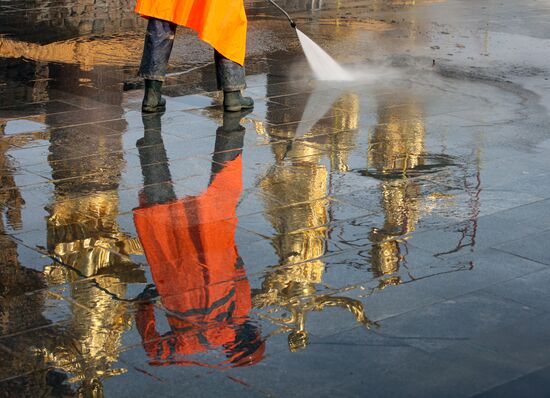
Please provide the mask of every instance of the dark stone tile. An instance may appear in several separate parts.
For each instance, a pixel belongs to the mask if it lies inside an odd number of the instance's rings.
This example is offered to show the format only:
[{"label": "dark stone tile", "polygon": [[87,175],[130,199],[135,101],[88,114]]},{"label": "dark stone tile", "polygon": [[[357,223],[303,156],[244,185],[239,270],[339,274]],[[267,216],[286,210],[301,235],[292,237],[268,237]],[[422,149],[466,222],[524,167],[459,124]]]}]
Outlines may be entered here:
[{"label": "dark stone tile", "polygon": [[[527,177],[523,175],[519,178],[514,179],[511,184],[509,173],[506,174],[505,182],[495,186],[495,189],[502,190],[509,190],[515,192],[528,192],[541,198],[550,199],[550,172],[536,167],[535,171],[531,171]],[[507,217],[508,215],[512,218],[516,217],[520,220],[529,214],[527,210],[518,208],[503,212],[503,217]],[[542,220],[536,218],[532,221],[539,225]],[[537,156],[534,161],[539,160],[543,156]],[[550,206],[547,201],[546,206]],[[527,220],[523,220],[524,222],[528,222]],[[545,225],[549,225],[548,221]]]},{"label": "dark stone tile", "polygon": [[379,397],[409,397],[413,398],[460,397],[467,397],[495,384],[495,380],[506,379],[508,374],[514,374],[507,369],[501,367],[489,371],[485,368],[480,372],[480,367],[486,364],[478,363],[470,368],[471,363],[461,363],[444,360],[431,356],[413,355],[400,360],[393,369],[381,372],[377,369],[367,377],[348,378],[335,388],[324,392],[320,395],[324,397],[335,396],[345,396],[356,397],[368,395]]},{"label": "dark stone tile", "polygon": [[[528,204],[522,206],[516,207],[497,213],[497,216],[502,219],[509,220],[511,225],[516,225],[520,224],[527,225],[543,230],[550,229],[550,199],[547,199]],[[549,185],[541,182],[539,185],[547,187]]]},{"label": "dark stone tile", "polygon": [[427,351],[432,352],[457,343],[474,340],[479,336],[490,330],[504,330],[516,322],[520,321],[527,322],[541,312],[510,300],[500,298],[481,292],[468,294],[454,299],[436,303],[383,321],[380,333],[390,336],[403,338],[409,344]]},{"label": "dark stone tile", "polygon": [[534,366],[541,367],[550,365],[550,338],[547,331],[550,326],[550,315],[547,313],[543,315],[508,324],[505,328],[482,334],[470,340],[470,344],[499,353],[511,357],[529,366]]},{"label": "dark stone tile", "polygon": [[203,370],[195,367],[183,366],[154,367],[144,364],[125,363],[125,353],[121,365],[126,370],[125,374],[107,379],[103,382],[106,396],[129,396],[158,395],[164,397],[179,397],[189,394],[193,396],[206,398],[215,396],[240,397],[260,397],[265,396],[261,391],[261,386],[252,386],[236,378],[229,378],[225,372],[217,370]]},{"label": "dark stone tile", "polygon": [[[296,352],[281,352],[265,358],[261,363],[253,367],[229,370],[228,375],[244,380],[247,384],[261,386],[262,390],[274,396],[298,396],[302,397],[325,396],[326,391],[332,391],[345,380],[380,380],[381,375],[389,371],[407,357],[422,356],[427,356],[416,349],[398,344],[370,333],[359,329],[354,330],[322,339],[312,338],[311,344],[304,349]],[[341,396],[337,394],[332,396]]]},{"label": "dark stone tile", "polygon": [[473,398],[514,398],[519,397],[544,398],[548,396],[548,394],[550,383],[550,367],[545,367],[545,368],[508,382],[493,388],[480,394],[473,396]]},{"label": "dark stone tile", "polygon": [[272,84],[265,84],[257,85],[249,82],[246,92],[249,95],[255,98],[268,98],[273,100],[277,97],[313,91],[313,87],[305,81],[298,81],[293,84],[289,84],[288,82],[284,82]]},{"label": "dark stone tile", "polygon": [[394,286],[390,285],[381,290],[377,290],[371,295],[366,296],[362,301],[364,302],[367,315],[371,320],[380,321],[381,327],[380,331],[391,330],[391,326],[386,330],[385,321],[393,318],[390,317],[398,316],[413,311],[422,312],[425,307],[429,306],[442,301],[442,299],[424,290],[422,286],[413,282],[403,284]]},{"label": "dark stone tile", "polygon": [[[264,239],[260,238],[255,242],[243,245],[238,245],[239,254],[244,262],[248,275],[262,274],[266,271],[266,267],[277,265],[280,261],[274,248],[271,240]],[[237,243],[241,242],[241,236],[238,232],[236,237]]]},{"label": "dark stone tile", "polygon": [[47,122],[48,126],[56,128],[66,127],[101,122],[112,121],[120,119],[123,113],[122,108],[110,107],[108,108],[91,109],[72,111],[49,115]]},{"label": "dark stone tile", "polygon": [[[457,257],[443,261],[444,266],[433,269],[434,276],[416,282],[423,287],[426,291],[439,297],[450,298],[461,296],[468,293],[489,288],[496,284],[535,273],[546,268],[544,265],[492,249],[488,249],[461,257]],[[440,275],[436,273],[437,268],[441,270]]]},{"label": "dark stone tile", "polygon": [[472,250],[478,250],[519,239],[540,231],[540,229],[528,224],[509,220],[502,218],[498,215],[490,215],[478,219],[473,223],[462,223],[450,225],[444,227],[413,234],[409,242],[413,245],[429,251],[435,254],[446,258],[467,253]]},{"label": "dark stone tile", "polygon": [[215,99],[211,97],[203,95],[184,95],[186,96],[169,97],[167,103],[167,111],[183,111],[197,109],[203,109],[211,107],[219,107],[219,102]]},{"label": "dark stone tile", "polygon": [[547,248],[547,245],[550,240],[550,230],[544,232],[533,234],[525,238],[499,245],[494,247],[499,250],[516,255],[516,256],[532,260],[543,264],[550,265],[550,252]]},{"label": "dark stone tile", "polygon": [[110,120],[105,122],[99,122],[98,125],[102,127],[106,127],[116,132],[124,132],[128,129],[128,125],[127,121],[123,118],[119,118],[121,119]]},{"label": "dark stone tile", "polygon": [[6,119],[15,118],[23,118],[38,115],[48,115],[52,114],[78,110],[79,107],[58,101],[47,101],[49,102],[27,104],[14,106],[0,109],[0,118]]},{"label": "dark stone tile", "polygon": [[489,287],[484,289],[485,292],[519,302],[530,307],[546,311],[550,311],[550,291],[547,289],[550,282],[550,270],[544,269],[543,270],[519,277],[500,283],[494,284]]}]

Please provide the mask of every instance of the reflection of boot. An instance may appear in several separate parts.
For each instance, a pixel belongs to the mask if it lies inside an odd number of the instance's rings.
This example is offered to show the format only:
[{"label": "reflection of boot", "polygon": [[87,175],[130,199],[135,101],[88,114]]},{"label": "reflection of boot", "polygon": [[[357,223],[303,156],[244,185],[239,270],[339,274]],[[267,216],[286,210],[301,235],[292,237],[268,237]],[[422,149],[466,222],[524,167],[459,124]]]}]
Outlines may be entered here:
[{"label": "reflection of boot", "polygon": [[161,90],[163,82],[158,80],[153,80],[145,79],[145,93],[144,98],[142,104],[142,112],[149,113],[165,112],[166,107],[166,103],[165,99],[161,97]]},{"label": "reflection of boot", "polygon": [[251,109],[239,112],[225,112],[223,116],[223,125],[218,128],[216,132],[216,139],[211,172],[211,182],[217,173],[225,167],[226,163],[233,160],[242,153],[244,141],[245,129],[240,123],[242,118],[251,112]]},{"label": "reflection of boot", "polygon": [[238,91],[224,91],[224,111],[235,112],[240,111],[243,109],[250,109],[254,107],[254,101],[249,97],[243,97],[240,90]]},{"label": "reflection of boot", "polygon": [[242,111],[238,113],[236,112],[224,112],[223,119],[223,126],[221,126],[220,132],[230,133],[231,132],[244,131],[245,129],[240,123],[242,119],[247,115],[251,113],[251,109],[247,109]]},{"label": "reflection of boot", "polygon": [[168,159],[162,137],[161,124],[161,113],[144,115],[143,114],[142,119],[144,127],[144,137],[139,139],[136,144],[139,152],[140,162],[142,170],[144,186],[143,191],[143,198],[148,205],[170,202],[176,200],[176,197],[172,183]]},{"label": "reflection of boot", "polygon": [[142,115],[142,120],[144,128],[144,140],[147,145],[153,145],[157,144],[162,143],[161,135],[162,121],[162,115],[158,114],[152,115]]}]

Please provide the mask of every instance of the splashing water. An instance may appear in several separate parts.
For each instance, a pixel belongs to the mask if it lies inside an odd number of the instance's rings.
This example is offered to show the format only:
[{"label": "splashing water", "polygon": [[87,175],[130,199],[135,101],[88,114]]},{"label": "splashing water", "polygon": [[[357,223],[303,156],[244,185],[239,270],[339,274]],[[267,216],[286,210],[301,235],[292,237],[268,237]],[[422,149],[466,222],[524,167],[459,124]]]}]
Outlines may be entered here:
[{"label": "splashing water", "polygon": [[318,80],[331,81],[350,81],[354,80],[353,76],[345,70],[328,54],[312,40],[302,32],[300,30],[296,29],[299,39],[309,64]]}]

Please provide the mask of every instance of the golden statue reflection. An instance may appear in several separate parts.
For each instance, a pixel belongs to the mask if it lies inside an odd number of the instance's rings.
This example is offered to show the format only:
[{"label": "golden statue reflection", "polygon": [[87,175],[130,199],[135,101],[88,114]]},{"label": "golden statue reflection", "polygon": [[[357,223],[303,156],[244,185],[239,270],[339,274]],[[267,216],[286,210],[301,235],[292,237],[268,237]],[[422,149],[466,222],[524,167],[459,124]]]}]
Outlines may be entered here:
[{"label": "golden statue reflection", "polygon": [[[277,233],[271,240],[279,259],[279,264],[266,272],[261,289],[254,294],[254,305],[258,308],[268,308],[289,313],[279,317],[265,316],[280,327],[279,332],[289,332],[288,340],[290,351],[296,351],[308,345],[308,332],[306,328],[306,317],[309,312],[322,311],[328,307],[337,307],[345,309],[352,313],[358,322],[368,327],[373,324],[366,316],[361,301],[324,293],[319,290],[325,271],[325,264],[322,259],[326,249],[329,202],[328,198],[329,170],[321,161],[327,155],[333,170],[347,171],[347,155],[353,145],[358,126],[358,97],[352,93],[345,93],[331,103],[329,110],[322,119],[307,126],[291,124],[281,125],[271,130],[272,150],[276,161],[260,184],[265,198],[265,215]],[[270,116],[268,108],[268,121],[277,125],[279,113],[275,111]],[[321,107],[315,94],[309,99],[308,106]],[[300,120],[310,120],[307,116],[301,115]],[[289,118],[289,112],[285,112],[285,118]],[[304,115],[308,114],[307,106]]]},{"label": "golden statue reflection", "polygon": [[413,98],[408,98],[404,105],[396,107],[391,104],[382,102],[378,106],[378,123],[369,138],[368,155],[369,170],[374,170],[371,175],[380,180],[380,188],[381,204],[384,214],[384,224],[379,228],[373,228],[369,238],[372,242],[371,257],[372,269],[375,277],[381,278],[381,286],[400,283],[400,278],[394,275],[399,269],[400,265],[404,258],[402,251],[402,245],[407,235],[413,232],[419,219],[420,213],[421,188],[415,180],[409,178],[408,172],[423,165],[425,129],[421,105]]},{"label": "golden statue reflection", "polygon": [[[123,166],[121,133],[117,134],[105,129],[84,126],[78,129],[60,129],[51,134],[49,159],[55,188],[54,200],[47,210],[48,253],[58,261],[44,270],[50,284],[67,284],[66,292],[71,308],[71,317],[64,343],[43,353],[50,365],[72,374],[69,382],[77,384],[79,396],[103,396],[102,380],[107,377],[123,373],[124,369],[114,369],[122,344],[122,334],[131,328],[131,318],[127,302],[115,298],[125,296],[127,283],[145,282],[144,275],[137,265],[132,263],[130,255],[142,252],[139,242],[121,231],[117,221],[119,210],[118,187]],[[96,153],[88,155],[89,147],[95,148]],[[81,142],[88,142],[92,144],[83,146]]]}]

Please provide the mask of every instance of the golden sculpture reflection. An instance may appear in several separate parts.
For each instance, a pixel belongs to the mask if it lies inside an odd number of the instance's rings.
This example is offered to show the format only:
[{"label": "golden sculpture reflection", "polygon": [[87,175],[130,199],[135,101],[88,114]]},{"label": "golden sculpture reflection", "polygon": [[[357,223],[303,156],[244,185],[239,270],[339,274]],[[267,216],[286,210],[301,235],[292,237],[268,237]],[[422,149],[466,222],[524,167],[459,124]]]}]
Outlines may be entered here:
[{"label": "golden sculpture reflection", "polygon": [[[89,129],[83,129],[79,132],[57,131],[51,138],[49,161],[54,179],[55,193],[54,201],[48,208],[50,215],[47,220],[48,252],[60,262],[47,267],[44,272],[50,284],[67,284],[67,292],[71,306],[71,317],[63,344],[45,350],[43,354],[49,364],[71,375],[69,382],[77,385],[79,393],[85,396],[102,396],[102,379],[125,372],[124,369],[114,368],[122,342],[122,334],[131,328],[131,317],[127,303],[116,298],[125,296],[127,283],[145,282],[144,274],[130,259],[131,254],[141,253],[141,248],[138,241],[121,232],[117,220],[119,213],[118,185],[124,163],[121,153],[121,135]],[[87,158],[83,156],[81,142],[94,142],[97,153]],[[65,140],[68,133],[72,134],[72,140]]]},{"label": "golden sculpture reflection", "polygon": [[268,271],[263,280],[261,289],[254,295],[254,305],[258,308],[269,308],[288,312],[288,316],[265,316],[280,327],[279,332],[288,332],[288,342],[291,352],[304,348],[308,343],[308,332],[306,328],[306,317],[309,312],[322,311],[328,307],[339,307],[350,311],[358,321],[368,327],[372,324],[365,315],[363,305],[360,301],[346,297],[339,297],[322,293],[319,288],[323,281],[326,266],[321,257],[325,254],[325,245],[327,237],[328,211],[329,201],[327,197],[328,192],[329,170],[320,162],[326,154],[334,170],[347,170],[347,153],[353,145],[358,123],[358,99],[355,94],[347,93],[342,95],[334,104],[328,114],[300,139],[295,139],[297,127],[277,127],[269,132],[273,138],[272,149],[276,162],[259,185],[265,194],[265,215],[277,233],[271,240],[279,258],[279,264]]},{"label": "golden sculpture reflection", "polygon": [[408,98],[401,107],[386,103],[379,103],[378,108],[378,123],[369,139],[368,160],[370,168],[374,170],[373,176],[380,180],[380,186],[381,206],[384,212],[384,224],[379,228],[373,228],[369,236],[372,243],[371,256],[372,267],[375,277],[381,278],[381,286],[400,283],[400,278],[396,276],[391,276],[399,270],[400,264],[404,259],[401,248],[402,243],[406,236],[414,231],[420,215],[419,207],[421,198],[421,188],[415,180],[408,178],[407,172],[423,165],[425,129],[421,105],[413,98]]}]

